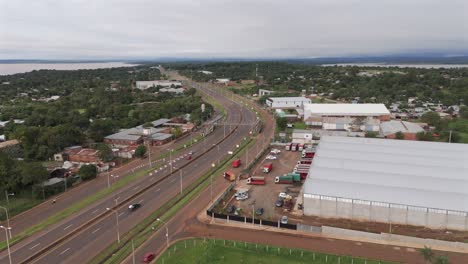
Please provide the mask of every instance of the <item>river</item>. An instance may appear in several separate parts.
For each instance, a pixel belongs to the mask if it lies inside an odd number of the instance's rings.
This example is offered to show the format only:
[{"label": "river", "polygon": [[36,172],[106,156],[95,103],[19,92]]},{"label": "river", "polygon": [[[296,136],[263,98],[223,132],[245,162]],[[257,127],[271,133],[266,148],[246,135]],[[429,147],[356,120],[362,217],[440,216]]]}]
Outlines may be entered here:
[{"label": "river", "polygon": [[12,74],[29,72],[35,70],[47,69],[60,70],[67,70],[90,69],[108,68],[123,67],[130,67],[138,65],[136,64],[129,64],[122,62],[105,62],[101,63],[0,63],[0,75],[8,75]]}]

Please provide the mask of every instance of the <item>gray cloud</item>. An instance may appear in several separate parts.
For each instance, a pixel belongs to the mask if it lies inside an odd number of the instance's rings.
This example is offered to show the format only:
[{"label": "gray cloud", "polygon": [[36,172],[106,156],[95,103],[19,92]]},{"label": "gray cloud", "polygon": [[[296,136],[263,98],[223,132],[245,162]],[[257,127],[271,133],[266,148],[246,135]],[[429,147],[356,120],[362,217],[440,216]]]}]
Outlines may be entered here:
[{"label": "gray cloud", "polygon": [[168,57],[309,57],[435,51],[453,53],[468,52],[468,1],[462,0],[292,0],[285,1],[247,0],[206,0],[202,1],[184,0],[157,1],[153,0],[14,0],[0,0],[0,59],[33,58],[55,59],[72,58],[78,59]]}]

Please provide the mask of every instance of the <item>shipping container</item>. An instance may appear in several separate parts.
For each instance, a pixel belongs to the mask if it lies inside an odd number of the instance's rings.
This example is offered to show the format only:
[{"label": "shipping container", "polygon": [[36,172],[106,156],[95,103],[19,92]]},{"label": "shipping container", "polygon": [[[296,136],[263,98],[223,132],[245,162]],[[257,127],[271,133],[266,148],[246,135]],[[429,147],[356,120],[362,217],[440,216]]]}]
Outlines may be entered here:
[{"label": "shipping container", "polygon": [[301,177],[300,174],[294,173],[290,173],[282,176],[279,176],[275,178],[275,183],[284,183],[288,184],[296,182],[300,182],[301,181]]}]

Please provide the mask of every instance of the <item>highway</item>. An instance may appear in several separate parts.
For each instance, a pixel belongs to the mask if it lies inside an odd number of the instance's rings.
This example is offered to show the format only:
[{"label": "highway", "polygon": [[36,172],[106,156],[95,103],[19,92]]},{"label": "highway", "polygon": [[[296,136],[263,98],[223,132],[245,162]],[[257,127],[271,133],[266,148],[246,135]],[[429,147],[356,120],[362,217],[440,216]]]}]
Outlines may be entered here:
[{"label": "highway", "polygon": [[[69,238],[33,261],[35,263],[57,263],[65,261],[69,263],[82,263],[94,253],[117,239],[116,218],[114,211],[108,212],[106,208],[115,206],[115,198],[120,205],[115,208],[119,219],[119,231],[123,234],[163,204],[180,191],[180,178],[182,178],[183,186],[187,186],[211,166],[218,161],[220,156],[227,155],[227,150],[233,150],[240,141],[249,134],[250,126],[239,126],[233,135],[219,145],[219,149],[209,144],[220,141],[225,131],[219,131],[205,143],[196,145],[190,150],[195,152],[192,160],[185,159],[188,150],[184,151],[181,155],[173,158],[174,173],[166,179],[150,188],[127,203],[121,203],[125,198],[134,195],[144,188],[171,172],[171,166],[167,163],[160,169],[147,176],[142,180],[131,184],[111,197],[106,198],[83,211],[40,233],[19,243],[12,247],[12,257],[15,263],[23,263],[29,256],[33,256],[61,237]],[[241,113],[244,117],[243,122],[254,122],[257,116],[249,111],[241,110],[241,105],[226,100],[220,95],[216,93],[212,95],[223,104],[228,111],[228,123],[241,122]],[[132,213],[128,212],[127,205],[138,201],[144,206]],[[86,223],[99,215],[104,216],[90,225]],[[205,148],[210,150],[206,155],[199,156]],[[187,165],[182,170],[182,174],[175,169]],[[2,260],[6,260],[6,252],[2,252]],[[79,227],[85,223],[87,228]],[[75,231],[76,235],[69,235]]]}]

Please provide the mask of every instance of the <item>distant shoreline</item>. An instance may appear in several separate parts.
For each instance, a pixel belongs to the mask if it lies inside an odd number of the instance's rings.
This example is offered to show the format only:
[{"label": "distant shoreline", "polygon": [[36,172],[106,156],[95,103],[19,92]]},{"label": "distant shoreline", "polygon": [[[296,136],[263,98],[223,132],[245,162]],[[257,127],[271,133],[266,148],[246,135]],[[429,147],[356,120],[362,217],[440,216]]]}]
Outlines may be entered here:
[{"label": "distant shoreline", "polygon": [[406,68],[410,68],[433,69],[438,69],[445,68],[449,69],[464,68],[468,68],[468,64],[457,64],[439,63],[441,64],[435,63],[387,63],[384,62],[380,63],[341,63],[325,64],[321,64],[321,66],[329,67],[338,66],[346,66],[369,67],[382,67],[382,68],[386,67],[391,68],[389,67]]},{"label": "distant shoreline", "polygon": [[0,76],[5,75],[10,75],[30,72],[36,70],[69,70],[92,69],[117,68],[118,67],[132,67],[140,65],[138,64],[132,64],[128,62],[115,62],[117,61],[112,62],[106,61],[108,62],[67,62],[63,61],[59,62],[47,62],[43,61],[39,63],[13,62],[5,63],[0,61]]}]

